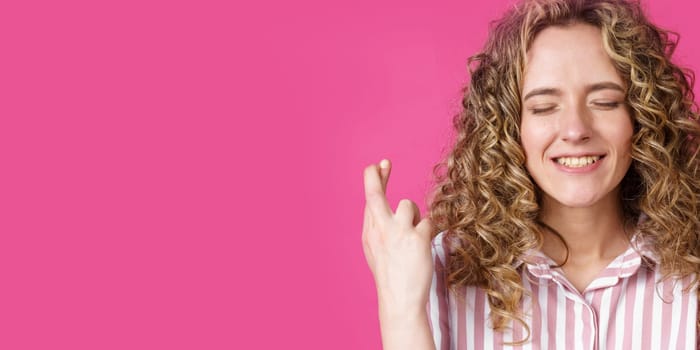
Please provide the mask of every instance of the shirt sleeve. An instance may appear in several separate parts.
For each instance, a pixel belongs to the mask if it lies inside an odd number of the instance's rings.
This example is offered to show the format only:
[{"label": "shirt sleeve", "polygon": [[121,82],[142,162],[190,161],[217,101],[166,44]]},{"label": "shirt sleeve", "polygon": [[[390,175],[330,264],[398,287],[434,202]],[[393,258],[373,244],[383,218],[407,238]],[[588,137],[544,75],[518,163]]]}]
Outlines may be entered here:
[{"label": "shirt sleeve", "polygon": [[434,265],[433,276],[429,294],[429,299],[427,307],[428,316],[435,346],[437,350],[450,350],[449,309],[449,292],[446,283],[446,272],[445,268],[446,264],[446,251],[444,241],[444,232],[439,234],[433,239],[431,248]]}]

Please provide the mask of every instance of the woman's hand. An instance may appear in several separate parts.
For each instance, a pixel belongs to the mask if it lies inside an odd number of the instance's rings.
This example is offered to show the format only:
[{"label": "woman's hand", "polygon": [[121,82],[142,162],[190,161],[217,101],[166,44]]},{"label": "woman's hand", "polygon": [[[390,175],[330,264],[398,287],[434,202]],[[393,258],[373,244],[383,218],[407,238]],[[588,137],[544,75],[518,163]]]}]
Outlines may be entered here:
[{"label": "woman's hand", "polygon": [[383,160],[380,165],[374,164],[368,166],[364,172],[364,181],[366,200],[362,238],[365,257],[374,277],[378,293],[380,317],[386,319],[419,317],[425,311],[433,270],[430,243],[433,226],[427,217],[421,220],[420,211],[415,203],[406,199],[400,201],[395,212],[391,210],[385,194],[391,168],[389,160]]}]

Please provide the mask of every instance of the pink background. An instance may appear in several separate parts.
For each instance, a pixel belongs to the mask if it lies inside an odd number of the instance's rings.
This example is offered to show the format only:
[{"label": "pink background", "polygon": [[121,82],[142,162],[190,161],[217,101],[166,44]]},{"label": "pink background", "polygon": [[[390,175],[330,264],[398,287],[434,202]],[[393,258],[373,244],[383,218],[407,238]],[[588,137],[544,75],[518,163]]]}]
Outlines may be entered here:
[{"label": "pink background", "polygon": [[[245,5],[227,1],[67,1],[55,2],[7,1],[0,5],[0,271],[0,349],[380,349],[374,285],[362,255],[360,241],[363,199],[362,168],[387,156],[395,163],[388,195],[393,206],[402,198],[411,198],[425,210],[424,196],[430,188],[431,170],[449,144],[451,116],[458,111],[461,87],[466,80],[466,59],[484,43],[488,23],[512,3],[502,0],[474,4],[464,1],[263,1]],[[700,36],[696,18],[700,5],[681,0],[649,2],[649,11],[659,24],[682,33],[678,59],[694,69],[700,61]]]}]

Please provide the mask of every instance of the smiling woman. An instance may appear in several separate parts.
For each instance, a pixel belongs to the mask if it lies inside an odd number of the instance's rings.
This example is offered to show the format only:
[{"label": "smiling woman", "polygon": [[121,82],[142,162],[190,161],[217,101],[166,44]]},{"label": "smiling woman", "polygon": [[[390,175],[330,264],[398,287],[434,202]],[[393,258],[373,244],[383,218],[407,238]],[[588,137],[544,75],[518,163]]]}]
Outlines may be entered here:
[{"label": "smiling woman", "polygon": [[[561,211],[582,212],[576,208],[586,208],[585,213],[597,221],[612,214],[618,215],[619,186],[631,163],[633,122],[628,109],[624,107],[625,94],[624,83],[603,47],[600,31],[597,27],[587,24],[578,23],[560,27],[548,27],[537,36],[528,52],[523,81],[523,106],[520,135],[528,172],[541,189],[540,216],[546,223],[561,217]],[[605,236],[595,241],[602,245],[609,240]],[[623,234],[618,230],[612,232],[594,231],[603,234]],[[592,233],[587,233],[580,237],[590,241]],[[614,227],[622,227],[618,221]],[[618,254],[605,254],[612,257]],[[556,227],[567,224],[563,222]]]},{"label": "smiling woman", "polygon": [[463,99],[464,110],[453,121],[459,136],[449,157],[435,169],[439,183],[431,202],[430,217],[422,218],[415,204],[404,199],[392,213],[384,194],[390,171],[389,161],[365,168],[366,209],[363,236],[365,254],[377,284],[382,338],[386,349],[497,349],[515,347],[538,349],[695,349],[698,343],[698,274],[700,270],[700,189],[698,151],[700,126],[692,92],[692,75],[670,61],[676,42],[646,19],[638,3],[621,0],[532,0],[517,5],[495,24],[483,51],[472,58],[471,80]]}]

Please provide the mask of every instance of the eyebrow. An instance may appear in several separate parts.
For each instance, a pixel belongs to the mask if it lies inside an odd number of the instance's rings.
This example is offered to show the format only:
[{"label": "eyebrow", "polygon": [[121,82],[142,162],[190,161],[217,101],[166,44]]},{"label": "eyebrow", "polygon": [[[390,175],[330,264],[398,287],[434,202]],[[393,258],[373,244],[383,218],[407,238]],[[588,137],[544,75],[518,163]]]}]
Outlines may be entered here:
[{"label": "eyebrow", "polygon": [[[585,88],[586,94],[596,91],[608,89],[619,91],[625,93],[623,87],[616,83],[607,81],[605,82],[601,82],[588,85]],[[534,89],[529,92],[524,96],[523,101],[524,101],[534,96],[541,95],[548,95],[559,96],[564,93],[558,88],[544,87]]]}]

